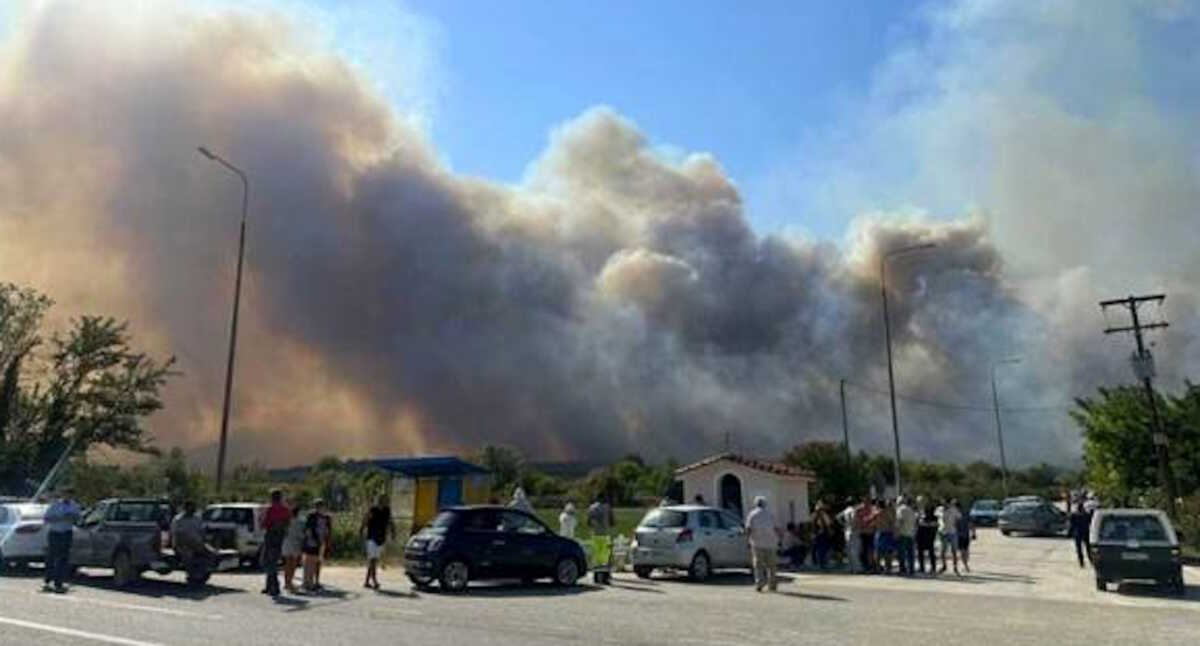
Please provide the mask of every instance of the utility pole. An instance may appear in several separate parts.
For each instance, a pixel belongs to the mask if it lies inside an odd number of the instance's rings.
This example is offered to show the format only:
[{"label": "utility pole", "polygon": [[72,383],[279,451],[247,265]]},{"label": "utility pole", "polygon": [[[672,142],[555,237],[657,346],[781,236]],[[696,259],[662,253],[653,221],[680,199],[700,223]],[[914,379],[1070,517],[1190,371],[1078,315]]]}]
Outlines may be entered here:
[{"label": "utility pole", "polygon": [[892,427],[894,444],[894,477],[897,497],[903,493],[901,477],[901,453],[896,402],[892,348],[887,293],[886,269],[888,260],[899,255],[935,247],[935,243],[923,243],[892,250],[881,255],[879,263],[882,310],[882,316],[884,325]]},{"label": "utility pole", "polygon": [[1153,386],[1154,368],[1153,358],[1149,350],[1145,347],[1143,331],[1168,327],[1168,323],[1164,321],[1144,324],[1140,321],[1138,309],[1142,303],[1153,302],[1160,304],[1165,300],[1165,294],[1154,294],[1143,296],[1130,296],[1126,298],[1114,299],[1099,302],[1103,312],[1109,307],[1120,306],[1127,308],[1130,314],[1132,326],[1110,327],[1104,330],[1105,334],[1133,332],[1136,343],[1136,351],[1132,358],[1135,374],[1143,382],[1151,409],[1153,441],[1156,449],[1158,461],[1159,478],[1166,491],[1168,502],[1168,512],[1172,518],[1176,518],[1176,487],[1169,460],[1168,440],[1157,406],[1157,400]]},{"label": "utility pole", "polygon": [[844,442],[844,446],[847,468],[851,467],[852,461],[852,457],[849,443],[848,424],[845,390],[846,381],[843,377],[840,381],[839,385]]},{"label": "utility pole", "polygon": [[991,369],[991,382],[998,443],[1002,473],[1002,485],[1005,499],[1009,498],[1008,477],[1008,473],[1004,446],[997,387],[996,384],[996,369],[998,365],[1017,363],[1021,360],[1016,357],[1011,357],[1000,361],[993,362]]}]

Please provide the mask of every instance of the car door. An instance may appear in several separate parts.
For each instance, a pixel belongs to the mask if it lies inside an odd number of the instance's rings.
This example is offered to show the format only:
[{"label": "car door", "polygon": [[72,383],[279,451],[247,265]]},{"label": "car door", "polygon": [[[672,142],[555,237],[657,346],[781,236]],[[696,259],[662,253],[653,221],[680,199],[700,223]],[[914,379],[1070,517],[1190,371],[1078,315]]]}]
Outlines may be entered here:
[{"label": "car door", "polygon": [[696,535],[698,545],[709,554],[713,566],[718,567],[725,566],[730,557],[729,547],[724,539],[723,533],[720,528],[720,514],[714,510],[702,510],[697,513],[697,524]]},{"label": "car door", "polygon": [[548,528],[529,514],[514,510],[501,511],[503,533],[506,544],[501,556],[506,575],[520,578],[544,576],[552,572],[557,558],[557,544],[553,539]]},{"label": "car door", "polygon": [[97,564],[94,551],[94,537],[96,532],[100,527],[109,507],[109,503],[100,503],[82,515],[78,523],[73,529],[70,553],[70,561],[73,565],[84,566],[89,566]]},{"label": "car door", "polygon": [[507,545],[505,537],[500,530],[500,518],[497,510],[484,509],[469,511],[463,520],[458,538],[454,543],[457,549],[469,562],[472,578],[493,578],[503,575],[503,562],[501,556]]},{"label": "car door", "polygon": [[751,559],[747,533],[740,519],[729,513],[722,512],[719,516],[720,527],[726,547],[728,556],[727,563],[729,567],[749,567]]}]

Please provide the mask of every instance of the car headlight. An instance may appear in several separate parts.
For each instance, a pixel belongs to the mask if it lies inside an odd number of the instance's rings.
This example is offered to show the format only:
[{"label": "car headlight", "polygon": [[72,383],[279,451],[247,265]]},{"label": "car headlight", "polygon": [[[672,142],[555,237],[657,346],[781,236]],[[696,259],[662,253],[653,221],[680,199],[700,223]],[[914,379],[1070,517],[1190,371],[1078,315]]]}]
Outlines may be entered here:
[{"label": "car headlight", "polygon": [[444,542],[444,539],[441,537],[431,537],[426,543],[426,551],[430,552],[434,552],[440,549]]}]

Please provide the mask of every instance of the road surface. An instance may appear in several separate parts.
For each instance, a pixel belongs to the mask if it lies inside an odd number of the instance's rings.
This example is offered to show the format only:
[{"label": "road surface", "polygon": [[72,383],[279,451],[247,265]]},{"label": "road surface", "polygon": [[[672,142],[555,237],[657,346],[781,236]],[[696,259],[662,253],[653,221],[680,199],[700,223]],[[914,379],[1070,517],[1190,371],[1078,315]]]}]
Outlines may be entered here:
[{"label": "road surface", "polygon": [[324,575],[331,591],[321,596],[270,598],[259,594],[260,576],[252,573],[219,575],[207,591],[190,591],[175,574],[165,579],[151,573],[134,591],[114,590],[105,572],[85,572],[66,595],[42,594],[38,573],[0,578],[0,644],[120,644],[125,646],[267,644],[320,644],[324,646],[382,644],[497,644],[531,646],[558,644],[673,644],[692,645],[882,643],[898,646],[973,642],[1015,644],[1185,644],[1200,636],[1200,570],[1187,569],[1188,597],[1179,600],[1144,586],[1126,586],[1103,594],[1095,590],[1092,572],[1078,568],[1070,542],[1064,539],[1008,538],[983,530],[973,549],[974,573],[963,578],[907,578],[834,574],[786,574],[777,594],[755,593],[746,574],[729,573],[703,585],[663,576],[647,581],[619,574],[611,587],[583,585],[567,592],[549,585],[496,585],[477,587],[461,597],[414,591],[397,567],[383,571],[384,590],[377,592],[361,588],[361,570],[330,567]]}]

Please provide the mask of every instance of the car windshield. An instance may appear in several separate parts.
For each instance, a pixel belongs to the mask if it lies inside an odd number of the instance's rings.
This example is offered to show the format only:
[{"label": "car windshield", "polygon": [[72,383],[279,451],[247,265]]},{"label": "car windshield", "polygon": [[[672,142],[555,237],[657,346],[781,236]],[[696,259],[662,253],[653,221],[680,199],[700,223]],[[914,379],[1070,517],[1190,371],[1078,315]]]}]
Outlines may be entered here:
[{"label": "car windshield", "polygon": [[686,526],[687,522],[687,515],[685,512],[665,509],[655,509],[648,512],[641,522],[639,526],[653,528],[677,528]]},{"label": "car windshield", "polygon": [[973,508],[978,511],[998,511],[1000,507],[999,503],[994,500],[979,500],[974,503]]},{"label": "car windshield", "polygon": [[1145,515],[1109,516],[1103,518],[1099,530],[1099,536],[1100,540],[1125,541],[1135,540],[1142,541],[1162,541],[1167,540],[1166,530],[1156,515],[1146,514]]},{"label": "car windshield", "polygon": [[450,511],[442,511],[427,525],[421,530],[424,532],[441,534],[446,532],[455,522],[458,517],[457,513]]}]

